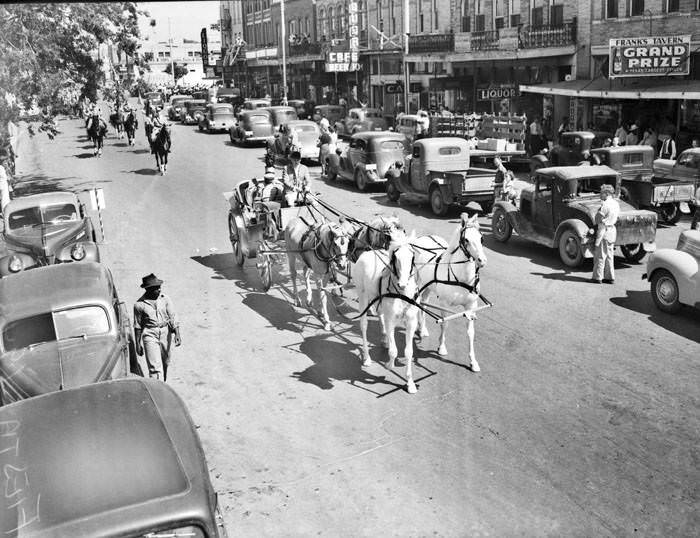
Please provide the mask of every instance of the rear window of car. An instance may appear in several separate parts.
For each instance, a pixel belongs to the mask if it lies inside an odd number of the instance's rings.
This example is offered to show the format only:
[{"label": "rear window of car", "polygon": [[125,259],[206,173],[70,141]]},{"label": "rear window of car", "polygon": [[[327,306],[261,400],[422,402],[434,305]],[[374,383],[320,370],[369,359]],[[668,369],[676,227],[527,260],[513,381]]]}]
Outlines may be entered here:
[{"label": "rear window of car", "polygon": [[314,133],[317,131],[316,130],[315,126],[311,125],[295,125],[294,124],[293,129],[298,132],[309,133]]},{"label": "rear window of car", "polygon": [[250,115],[249,117],[251,122],[256,123],[269,123],[270,119],[268,115],[266,114],[256,114],[254,115]]},{"label": "rear window of car", "polygon": [[397,140],[389,140],[381,142],[380,149],[387,151],[402,150],[404,149],[404,145],[401,141]]},{"label": "rear window of car", "polygon": [[10,322],[3,331],[3,346],[6,351],[10,351],[25,348],[31,345],[86,336],[100,335],[109,332],[110,324],[107,313],[102,307],[94,305],[41,314]]},{"label": "rear window of car", "polygon": [[623,165],[638,165],[643,164],[644,159],[642,153],[625,153],[623,160]]},{"label": "rear window of car", "polygon": [[11,213],[8,219],[10,229],[16,229],[43,223],[55,223],[65,221],[74,221],[79,219],[76,208],[71,204],[54,204],[50,206],[25,208]]},{"label": "rear window of car", "polygon": [[443,147],[439,148],[438,153],[440,155],[457,155],[461,153],[461,149],[462,148],[458,147],[446,146],[448,147]]}]

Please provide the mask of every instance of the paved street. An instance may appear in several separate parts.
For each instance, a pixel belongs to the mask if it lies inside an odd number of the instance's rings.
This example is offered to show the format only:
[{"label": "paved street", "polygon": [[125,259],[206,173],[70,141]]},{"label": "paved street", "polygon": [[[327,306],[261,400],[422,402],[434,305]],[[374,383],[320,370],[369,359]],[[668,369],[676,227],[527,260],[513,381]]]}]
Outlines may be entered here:
[{"label": "paved street", "polygon": [[[79,120],[64,120],[61,134],[52,143],[44,135],[25,140],[18,164],[19,192],[103,187],[105,194],[103,261],[112,269],[121,297],[131,306],[140,294],[141,277],[154,271],[180,314],[183,345],[176,350],[169,381],[183,398],[197,423],[229,532],[232,536],[694,536],[699,528],[700,474],[699,328],[700,314],[689,309],[674,317],[654,309],[643,264],[628,265],[618,257],[615,285],[590,285],[591,261],[579,271],[564,270],[556,252],[515,237],[503,245],[491,239],[489,218],[480,218],[489,265],[482,272],[482,291],[495,305],[476,320],[476,351],[482,370],[478,375],[465,368],[465,322],[450,323],[447,358],[436,355],[438,327],[430,324],[431,337],[416,344],[418,394],[409,396],[402,388],[403,367],[388,371],[376,321],[370,321],[373,366],[361,368],[359,326],[333,313],[334,329],[328,333],[311,310],[292,306],[288,271],[282,265],[273,271],[273,288],[262,294],[253,259],[239,270],[232,256],[227,227],[227,203],[222,194],[242,179],[263,175],[263,149],[231,147],[227,135],[200,134],[196,128],[173,125],[173,151],[166,176],[158,175],[140,126],[134,149],[110,134],[102,158],[94,158]],[[318,178],[314,186],[327,202],[360,219],[396,212],[408,230],[449,236],[458,224],[459,210],[440,220],[426,206],[390,204],[380,188],[362,195],[350,184],[326,183]],[[658,229],[658,247],[673,247],[688,218],[677,225]]]}]

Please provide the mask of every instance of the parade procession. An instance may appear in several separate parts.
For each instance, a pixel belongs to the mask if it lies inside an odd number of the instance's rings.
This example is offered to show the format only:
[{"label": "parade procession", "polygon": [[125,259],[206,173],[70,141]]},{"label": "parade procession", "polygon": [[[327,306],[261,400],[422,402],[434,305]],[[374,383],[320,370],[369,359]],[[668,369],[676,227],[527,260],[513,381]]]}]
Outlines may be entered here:
[{"label": "parade procession", "polygon": [[5,3],[0,5],[0,370],[0,529],[12,537],[418,537],[694,537],[700,535],[700,398],[700,173],[700,1],[690,0],[212,0],[163,2]]}]

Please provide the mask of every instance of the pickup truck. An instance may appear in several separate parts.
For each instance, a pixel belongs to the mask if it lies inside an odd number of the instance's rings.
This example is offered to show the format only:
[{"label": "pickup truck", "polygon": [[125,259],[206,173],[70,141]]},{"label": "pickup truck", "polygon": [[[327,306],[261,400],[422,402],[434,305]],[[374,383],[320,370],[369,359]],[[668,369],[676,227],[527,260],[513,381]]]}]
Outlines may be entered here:
[{"label": "pickup truck", "polygon": [[[551,248],[557,248],[562,262],[569,267],[579,267],[586,258],[592,258],[595,250],[595,215],[601,204],[599,196],[600,188],[603,184],[614,185],[616,196],[620,193],[621,178],[619,173],[607,166],[563,166],[537,169],[532,184],[521,191],[519,208],[509,202],[497,201],[493,210],[492,230],[495,240],[506,243],[514,230],[522,237]],[[618,245],[627,260],[635,263],[640,261],[646,253],[654,251],[657,216],[653,211],[636,209],[624,201],[619,201],[621,212],[616,223]]]},{"label": "pickup truck", "polygon": [[492,207],[494,199],[495,170],[470,167],[470,158],[475,155],[482,157],[494,152],[470,149],[466,140],[458,137],[421,138],[414,142],[410,156],[406,157],[401,176],[398,180],[389,180],[386,187],[387,197],[394,202],[398,202],[401,194],[429,202],[433,213],[438,216],[445,216],[452,204],[465,204],[472,201],[479,203],[485,213]]},{"label": "pickup truck", "polygon": [[585,159],[584,152],[589,152],[593,149],[602,147],[605,139],[611,137],[611,133],[595,131],[572,131],[562,133],[560,143],[553,146],[552,149],[545,155],[539,154],[531,156],[530,167],[532,175],[537,169],[554,166],[571,166],[576,165]]},{"label": "pickup truck", "polygon": [[[700,148],[689,148],[680,153],[677,160],[663,159],[656,159],[653,163],[653,174],[656,178],[693,183],[695,191],[700,187]],[[697,206],[699,201],[695,200],[692,203]]]}]

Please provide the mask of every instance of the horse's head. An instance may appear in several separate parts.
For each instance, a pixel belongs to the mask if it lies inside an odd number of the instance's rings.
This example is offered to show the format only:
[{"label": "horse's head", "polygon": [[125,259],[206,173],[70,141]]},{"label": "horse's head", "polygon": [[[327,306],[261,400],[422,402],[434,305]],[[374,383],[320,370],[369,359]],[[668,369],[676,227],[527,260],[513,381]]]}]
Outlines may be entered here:
[{"label": "horse's head", "polygon": [[461,218],[461,223],[459,233],[459,247],[468,259],[474,259],[479,268],[486,265],[487,259],[483,249],[483,238],[479,228],[479,223],[476,215],[469,217],[466,213],[462,213]]},{"label": "horse's head", "polygon": [[329,244],[329,250],[330,260],[336,263],[339,269],[344,270],[347,265],[347,259],[349,242],[351,234],[345,224],[345,220],[342,218],[340,223],[329,223],[327,240]]},{"label": "horse's head", "polygon": [[394,230],[403,230],[403,229],[398,217],[394,215],[395,216],[387,217],[381,216],[371,221],[367,232],[369,245],[370,249],[387,249],[391,240],[391,236]]},{"label": "horse's head", "polygon": [[415,238],[413,234],[408,238],[404,230],[395,228],[391,232],[391,237],[389,246],[390,264],[391,269],[396,280],[396,286],[401,290],[405,290],[413,280],[415,283],[415,255],[411,243]]}]

